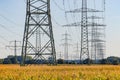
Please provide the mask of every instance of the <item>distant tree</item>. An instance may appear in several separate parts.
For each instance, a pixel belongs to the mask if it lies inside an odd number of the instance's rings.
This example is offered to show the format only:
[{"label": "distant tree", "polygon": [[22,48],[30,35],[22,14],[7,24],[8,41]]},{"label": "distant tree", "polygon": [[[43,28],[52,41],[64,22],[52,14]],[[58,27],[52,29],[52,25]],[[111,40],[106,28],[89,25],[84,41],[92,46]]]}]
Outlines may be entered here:
[{"label": "distant tree", "polygon": [[15,57],[11,57],[13,58],[10,58],[12,64],[17,64],[18,62]]},{"label": "distant tree", "polygon": [[83,59],[83,64],[91,64],[92,62],[92,60],[88,58],[84,60]]},{"label": "distant tree", "polygon": [[107,59],[103,59],[99,62],[102,64],[108,64],[108,60]]},{"label": "distant tree", "polygon": [[1,59],[0,60],[0,64],[3,64],[3,61],[5,60]]},{"label": "distant tree", "polygon": [[48,63],[51,64],[53,63],[53,57],[49,57],[48,59]]},{"label": "distant tree", "polygon": [[75,61],[71,61],[71,64],[76,64]]},{"label": "distant tree", "polygon": [[12,64],[11,60],[9,58],[5,58],[3,61],[3,64]]},{"label": "distant tree", "polygon": [[115,61],[114,59],[112,64],[114,65],[118,65],[119,63],[119,59],[115,59]]},{"label": "distant tree", "polygon": [[109,64],[118,65],[119,63],[119,57],[111,56],[107,58],[107,59],[109,63]]},{"label": "distant tree", "polygon": [[59,64],[63,64],[64,62],[64,60],[62,59],[58,59],[57,62]]}]

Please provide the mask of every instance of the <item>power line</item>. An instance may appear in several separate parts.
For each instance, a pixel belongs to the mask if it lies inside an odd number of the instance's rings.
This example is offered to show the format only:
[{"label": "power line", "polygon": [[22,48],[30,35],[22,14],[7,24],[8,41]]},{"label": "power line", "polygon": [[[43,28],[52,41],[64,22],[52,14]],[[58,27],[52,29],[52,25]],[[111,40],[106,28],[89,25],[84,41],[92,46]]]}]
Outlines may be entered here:
[{"label": "power line", "polygon": [[6,38],[0,35],[0,38],[6,41],[9,41],[6,39],[4,39]]},{"label": "power line", "polygon": [[17,51],[18,49],[16,48],[21,48],[21,46],[18,46],[17,43],[22,43],[19,41],[14,40],[16,41],[10,41],[10,43],[14,43],[14,45],[9,45],[5,46],[11,49],[12,47],[14,51],[15,63],[17,63]]},{"label": "power line", "polygon": [[1,14],[0,15],[1,17],[7,21],[13,24],[21,27],[21,25],[16,23],[13,21],[9,19],[5,16]]},{"label": "power line", "polygon": [[54,23],[62,27],[62,25],[56,21],[54,17],[52,15],[51,19],[52,17],[52,21],[56,22]]},{"label": "power line", "polygon": [[54,3],[60,10],[65,11],[65,10],[58,5],[55,1],[56,0],[52,0]]},{"label": "power line", "polygon": [[5,26],[2,24],[0,24],[0,28],[1,27],[11,33],[18,36],[22,36],[21,35],[16,33],[9,29]]},{"label": "power line", "polygon": [[62,45],[64,46],[64,59],[67,60],[68,60],[68,54],[69,56],[68,50],[69,52],[68,48],[69,50],[69,45],[70,45],[68,41],[72,39],[69,39],[68,36],[70,36],[67,32],[67,30],[65,34],[63,34],[64,38],[65,39],[61,39],[65,41]]}]

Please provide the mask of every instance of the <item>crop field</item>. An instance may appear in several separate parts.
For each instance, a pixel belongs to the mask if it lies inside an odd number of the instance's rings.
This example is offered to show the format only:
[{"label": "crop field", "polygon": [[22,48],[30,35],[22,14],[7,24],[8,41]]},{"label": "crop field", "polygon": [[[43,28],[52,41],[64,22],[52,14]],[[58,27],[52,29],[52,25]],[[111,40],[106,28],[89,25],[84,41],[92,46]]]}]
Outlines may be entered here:
[{"label": "crop field", "polygon": [[60,65],[54,66],[40,65],[36,65],[21,67],[18,65],[0,65],[0,80],[120,80],[120,67],[118,64],[117,66],[111,65],[89,65],[91,66],[83,65]]}]

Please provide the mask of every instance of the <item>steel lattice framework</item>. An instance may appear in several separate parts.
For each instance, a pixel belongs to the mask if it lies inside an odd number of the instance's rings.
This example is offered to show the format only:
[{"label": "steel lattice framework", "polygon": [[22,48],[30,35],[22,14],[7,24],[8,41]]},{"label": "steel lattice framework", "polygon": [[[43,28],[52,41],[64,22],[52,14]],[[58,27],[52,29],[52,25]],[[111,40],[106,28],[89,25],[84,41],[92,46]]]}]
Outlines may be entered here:
[{"label": "steel lattice framework", "polygon": [[[53,64],[56,64],[56,54],[54,41],[53,34],[51,18],[50,11],[50,0],[27,0],[27,4],[26,17],[24,33],[22,48],[22,60],[21,65],[25,65],[28,59],[27,60],[27,56],[32,56],[33,62],[33,63],[37,63],[37,64],[41,63],[42,60],[48,62],[49,57],[51,61],[49,61]],[[36,40],[40,40],[41,44],[41,45],[40,49],[37,48],[40,48],[35,46],[38,45],[34,43],[39,43],[37,42],[39,41],[35,42],[36,41],[35,36],[36,31],[37,31],[40,30],[42,34],[43,33],[45,33],[41,36],[41,40],[39,39]]]},{"label": "steel lattice framework", "polygon": [[[82,60],[85,58],[88,58],[89,60],[89,51],[88,46],[89,48],[88,43],[89,45],[88,40],[88,29],[87,22],[88,24],[87,17],[87,0],[82,0],[82,9],[81,13],[82,11],[81,18],[81,50],[80,57],[80,61],[82,64]],[[88,63],[89,63],[89,62],[88,61]]]},{"label": "steel lattice framework", "polygon": [[[92,6],[93,4],[94,8],[88,8],[90,7],[86,4],[89,4],[89,1],[85,0],[81,0],[82,2],[82,8],[78,8],[73,10],[67,11],[65,12],[68,13],[81,13],[81,22],[76,22],[69,24],[63,25],[63,27],[77,27],[81,26],[81,45],[80,49],[81,47],[80,58],[80,63],[83,63],[84,60],[89,60],[86,62],[84,62],[89,64],[90,63],[90,59],[96,60],[95,61],[96,64],[97,60],[102,59],[104,58],[105,50],[105,39],[104,41],[105,35],[105,28],[106,24],[105,26],[104,21],[105,3],[105,0],[102,1],[102,8],[101,10],[97,10],[96,5],[96,0],[94,0],[94,2],[92,2]],[[103,14],[102,15],[102,16],[99,15]],[[91,54],[91,58],[90,56]]]}]

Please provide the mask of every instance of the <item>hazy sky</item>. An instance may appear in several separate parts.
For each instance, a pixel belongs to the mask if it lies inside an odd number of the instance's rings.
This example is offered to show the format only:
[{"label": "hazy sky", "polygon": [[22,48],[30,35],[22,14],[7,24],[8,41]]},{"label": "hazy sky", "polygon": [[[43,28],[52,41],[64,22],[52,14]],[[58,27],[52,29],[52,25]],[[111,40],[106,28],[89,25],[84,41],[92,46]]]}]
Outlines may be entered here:
[{"label": "hazy sky", "polygon": [[[22,41],[22,37],[24,29],[25,15],[26,15],[25,8],[26,10],[25,0],[0,0],[0,58],[3,57],[5,57],[10,54],[12,55],[13,53],[14,52],[8,49],[10,48],[5,48],[8,44],[9,46],[9,41],[18,40],[18,41]],[[119,56],[120,58],[120,36],[119,38],[120,32],[120,10],[118,9],[120,5],[119,6],[120,0],[106,0],[106,26],[107,24],[106,33],[106,56]],[[54,0],[52,3],[52,0],[51,1],[51,11],[54,29],[54,33],[56,44],[56,48],[57,52],[60,52],[62,50],[61,46],[59,45],[63,43],[64,42],[60,40],[63,38],[65,38],[60,34],[64,34],[65,30],[66,29],[61,28],[60,24],[61,25],[62,25],[66,23],[64,15],[64,11],[60,10],[60,8],[64,8],[62,4],[63,4],[62,2],[63,0]],[[80,30],[73,29],[71,28],[67,31],[74,34],[73,35],[74,35],[79,38],[79,31]],[[74,44],[77,42],[77,41],[72,40],[71,43]],[[59,5],[60,6],[56,6],[55,2]],[[20,54],[20,50],[19,49],[18,54]],[[73,38],[71,34],[71,37],[69,38]],[[68,0],[65,0],[65,1],[69,1]],[[78,43],[79,41],[79,39],[78,38]],[[69,0],[70,1],[72,1],[73,0]],[[78,33],[76,34],[75,32],[76,32]],[[11,45],[13,45],[12,42]],[[60,49],[57,48],[59,48],[60,46]],[[76,30],[74,31],[72,30]]]}]

